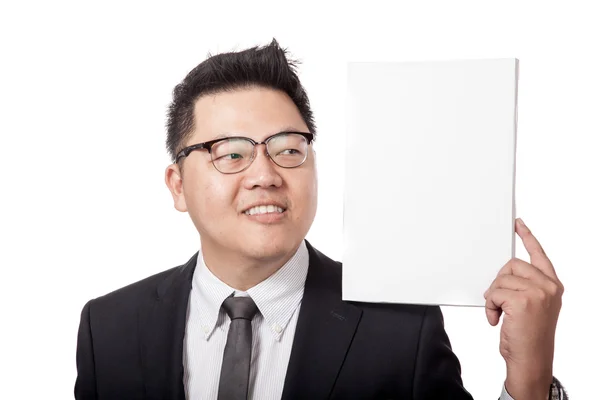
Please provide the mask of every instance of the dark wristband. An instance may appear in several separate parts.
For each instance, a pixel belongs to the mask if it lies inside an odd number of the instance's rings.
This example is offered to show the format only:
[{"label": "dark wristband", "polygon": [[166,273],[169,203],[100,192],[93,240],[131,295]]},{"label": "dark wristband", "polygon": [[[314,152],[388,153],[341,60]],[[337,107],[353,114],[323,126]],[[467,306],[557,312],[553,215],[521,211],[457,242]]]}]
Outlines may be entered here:
[{"label": "dark wristband", "polygon": [[568,396],[562,385],[559,380],[554,377],[553,376],[553,381],[550,388],[549,399],[550,400],[568,400]]}]

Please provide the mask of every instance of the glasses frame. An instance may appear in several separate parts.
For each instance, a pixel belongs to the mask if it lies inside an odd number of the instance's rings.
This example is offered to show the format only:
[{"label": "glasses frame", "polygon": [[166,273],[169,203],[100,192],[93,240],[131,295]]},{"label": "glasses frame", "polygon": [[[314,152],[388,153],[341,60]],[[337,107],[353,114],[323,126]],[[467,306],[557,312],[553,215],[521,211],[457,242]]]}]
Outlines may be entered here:
[{"label": "glasses frame", "polygon": [[[269,154],[267,145],[269,141],[278,136],[289,134],[299,134],[305,138],[309,147],[314,140],[314,134],[312,133],[292,131],[284,131],[272,135],[268,137],[262,142],[258,142],[250,138],[242,136],[234,136],[224,137],[188,146],[177,153],[175,163],[177,163],[183,158],[188,156],[192,151],[206,149],[211,156],[211,162],[216,170],[224,174],[233,174],[242,172],[250,166],[256,157],[256,146],[264,143],[267,156],[278,166],[282,168],[296,168],[302,165],[306,160],[308,153],[305,156],[303,161],[299,165],[292,167],[285,167],[278,164]],[[214,145],[222,141],[229,140],[231,139],[240,139],[248,141],[253,144],[252,157],[248,165],[239,171],[233,172],[222,172],[215,166],[211,150]]]}]

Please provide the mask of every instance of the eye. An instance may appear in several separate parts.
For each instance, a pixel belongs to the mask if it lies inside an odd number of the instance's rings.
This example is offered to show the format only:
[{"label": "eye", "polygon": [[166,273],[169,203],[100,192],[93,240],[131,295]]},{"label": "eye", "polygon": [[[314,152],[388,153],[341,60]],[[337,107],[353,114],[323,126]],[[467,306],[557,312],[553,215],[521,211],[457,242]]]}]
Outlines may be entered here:
[{"label": "eye", "polygon": [[278,155],[289,155],[300,154],[300,151],[299,151],[295,149],[287,149],[278,153]]},{"label": "eye", "polygon": [[222,156],[218,157],[218,160],[235,160],[244,158],[241,154],[237,153],[230,153]]}]

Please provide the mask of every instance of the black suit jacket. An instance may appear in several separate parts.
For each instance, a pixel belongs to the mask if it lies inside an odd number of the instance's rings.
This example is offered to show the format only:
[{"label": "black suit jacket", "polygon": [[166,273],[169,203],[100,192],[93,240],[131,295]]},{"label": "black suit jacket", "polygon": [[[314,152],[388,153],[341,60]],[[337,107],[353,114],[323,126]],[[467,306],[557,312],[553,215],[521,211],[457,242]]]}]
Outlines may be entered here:
[{"label": "black suit jacket", "polygon": [[[341,300],[341,264],[330,259],[308,244],[309,266],[305,289],[284,385],[282,399],[461,399],[473,399],[463,387],[459,362],[451,349],[439,307],[429,306],[346,302]],[[182,355],[188,301],[197,252],[186,264],[153,276],[87,303],[82,312],[77,345],[77,377],[74,396],[78,399],[184,399]]]}]

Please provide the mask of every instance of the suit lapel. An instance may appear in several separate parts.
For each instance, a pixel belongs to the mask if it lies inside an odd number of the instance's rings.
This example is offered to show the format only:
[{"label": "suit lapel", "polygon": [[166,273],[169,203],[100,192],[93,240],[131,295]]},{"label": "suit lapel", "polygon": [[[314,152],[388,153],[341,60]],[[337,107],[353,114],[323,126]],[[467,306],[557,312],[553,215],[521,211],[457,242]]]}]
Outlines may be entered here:
[{"label": "suit lapel", "polygon": [[191,287],[191,283],[198,253],[196,253],[186,264],[175,269],[157,286],[156,297],[151,299],[147,307],[141,308],[139,313],[140,349],[146,395],[146,399],[185,399],[185,395],[183,383],[183,347],[188,303]]},{"label": "suit lapel", "polygon": [[363,312],[358,308],[341,300],[341,267],[336,263],[317,251],[307,242],[310,260],[306,284],[284,386],[282,398],[287,400],[299,398],[323,399],[329,398]]}]

